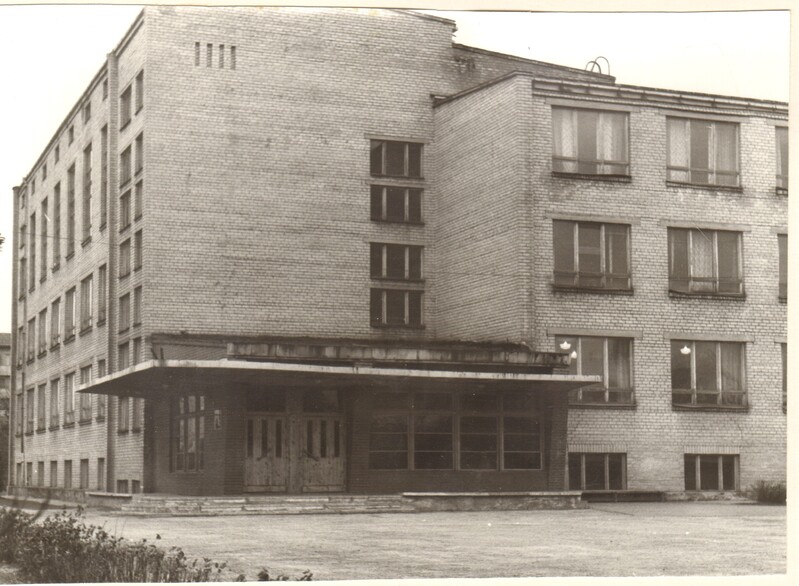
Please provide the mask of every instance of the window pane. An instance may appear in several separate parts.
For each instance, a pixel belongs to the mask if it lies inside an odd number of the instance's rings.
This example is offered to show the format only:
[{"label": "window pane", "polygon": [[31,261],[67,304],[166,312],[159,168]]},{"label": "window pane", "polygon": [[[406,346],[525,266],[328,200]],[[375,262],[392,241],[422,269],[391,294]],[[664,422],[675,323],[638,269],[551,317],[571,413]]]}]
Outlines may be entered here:
[{"label": "window pane", "polygon": [[671,345],[671,367],[672,389],[691,389],[691,354],[682,354],[681,349],[686,346],[691,349],[693,345],[689,342],[672,340]]},{"label": "window pane", "polygon": [[605,165],[604,173],[623,174],[627,173],[627,131],[627,114],[604,112],[600,114],[601,126],[599,141],[600,159],[606,162],[612,161],[617,163],[622,162],[626,164]]},{"label": "window pane", "polygon": [[578,155],[579,161],[578,168],[578,172],[583,173],[594,174],[598,172],[598,166],[596,162],[598,158],[597,151],[598,113],[589,111],[577,111],[577,118],[578,140]]},{"label": "window pane", "polygon": [[370,162],[370,173],[373,175],[379,175],[383,173],[383,141],[371,141]]},{"label": "window pane", "polygon": [[711,128],[712,124],[704,121],[692,120],[690,123],[690,136],[691,174],[690,181],[697,183],[708,183],[710,175],[707,171],[710,167],[711,139]]},{"label": "window pane", "polygon": [[569,489],[572,490],[582,490],[581,481],[581,454],[568,454],[568,461]]},{"label": "window pane", "polygon": [[407,432],[408,426],[408,418],[404,415],[383,415],[379,416],[374,416],[371,423],[371,429],[372,433],[391,433],[398,432],[403,433]]},{"label": "window pane", "polygon": [[447,415],[418,415],[414,417],[415,425],[415,430],[418,435],[425,432],[443,434],[451,434],[452,430],[452,417]]},{"label": "window pane", "polygon": [[452,452],[423,452],[417,451],[414,455],[414,465],[416,469],[452,469]]},{"label": "window pane", "polygon": [[415,177],[422,177],[422,145],[417,143],[408,143],[408,176]]},{"label": "window pane", "polygon": [[408,248],[408,278],[414,280],[418,280],[422,278],[422,246],[412,246]]},{"label": "window pane", "polygon": [[462,394],[460,398],[461,409],[465,411],[476,411],[480,412],[491,411],[497,411],[499,407],[499,395],[492,393],[473,393],[469,394]]},{"label": "window pane", "polygon": [[553,108],[552,114],[553,122],[553,171],[572,172],[577,172],[576,160],[577,155],[576,130],[575,125],[576,113],[574,110],[570,110],[559,108]]},{"label": "window pane", "polygon": [[386,251],[386,277],[394,279],[405,279],[405,255],[406,247],[399,245],[383,245]]},{"label": "window pane", "polygon": [[414,409],[425,410],[448,410],[452,408],[452,395],[449,393],[420,393],[415,394],[414,401]]},{"label": "window pane", "polygon": [[409,396],[407,392],[378,392],[373,395],[373,405],[376,410],[407,409]]},{"label": "window pane", "polygon": [[629,339],[617,338],[607,338],[608,352],[608,388],[630,389],[632,387],[631,376],[631,372],[630,351],[631,343]]},{"label": "window pane", "polygon": [[414,291],[407,293],[408,297],[408,324],[418,326],[422,324],[422,292]]},{"label": "window pane", "polygon": [[736,456],[732,455],[722,456],[723,490],[728,491],[736,490],[735,463]]},{"label": "window pane", "polygon": [[590,223],[580,223],[578,226],[578,242],[579,246],[578,263],[578,268],[580,275],[580,284],[584,286],[601,286],[602,283],[600,275],[602,271],[601,260],[601,247],[600,243],[601,235],[601,231],[600,224]]},{"label": "window pane", "polygon": [[717,383],[717,366],[716,343],[712,342],[695,342],[694,346],[696,370],[696,386],[697,390],[718,390]]},{"label": "window pane", "polygon": [[719,231],[717,234],[718,256],[718,266],[719,292],[741,293],[739,266],[740,261],[739,256],[739,234],[735,232]]},{"label": "window pane", "polygon": [[[716,139],[715,143],[716,151],[716,155],[715,168],[717,172],[737,172],[737,153],[738,149],[737,140],[737,124],[729,123],[715,122],[715,127]],[[723,173],[717,177],[717,183],[737,185],[737,180],[734,175],[726,174]]]},{"label": "window pane", "polygon": [[585,490],[604,490],[607,488],[605,484],[605,454],[584,454],[585,462]]},{"label": "window pane", "polygon": [[555,284],[566,285],[574,285],[574,274],[575,270],[574,263],[574,231],[575,223],[563,221],[553,221],[553,248],[555,279]]},{"label": "window pane", "polygon": [[719,490],[719,471],[718,467],[719,461],[719,457],[715,455],[701,455],[700,457],[700,490]]},{"label": "window pane", "polygon": [[383,245],[378,243],[370,243],[370,274],[372,278],[377,278],[383,276],[382,273],[383,268],[382,257]]},{"label": "window pane", "polygon": [[695,460],[696,456],[690,455],[684,455],[684,468],[685,486],[685,490],[691,490],[689,491],[697,490],[696,481],[696,475]]},{"label": "window pane", "polygon": [[605,224],[605,271],[608,276],[608,286],[616,288],[625,288],[629,287],[629,282],[627,277],[629,276],[628,237],[627,238],[629,228],[623,225]]},{"label": "window pane", "polygon": [[370,216],[372,220],[378,220],[383,219],[384,214],[383,207],[383,188],[380,186],[372,185],[370,189]]},{"label": "window pane", "polygon": [[401,188],[386,188],[387,207],[386,210],[386,218],[395,221],[404,221],[405,217],[405,189]]},{"label": "window pane", "polygon": [[604,339],[586,337],[581,339],[580,347],[581,359],[581,375],[599,375],[604,381]]},{"label": "window pane", "polygon": [[496,434],[497,430],[497,421],[496,417],[465,416],[460,419],[460,429],[462,434],[472,433],[485,434]]},{"label": "window pane", "polygon": [[383,324],[383,319],[382,315],[383,307],[383,290],[372,289],[370,292],[370,319],[373,324]]},{"label": "window pane", "polygon": [[385,290],[386,300],[386,324],[405,325],[405,292],[396,290]]},{"label": "window pane", "polygon": [[408,192],[408,216],[407,220],[411,222],[421,222],[422,218],[421,201],[421,190],[415,189],[410,189]]},{"label": "window pane", "polygon": [[608,454],[608,465],[609,489],[614,490],[624,490],[624,463],[625,459],[624,454]]},{"label": "window pane", "polygon": [[779,297],[787,297],[787,235],[781,234],[778,237],[779,265]]},{"label": "window pane", "polygon": [[739,391],[744,389],[742,352],[743,345],[738,343],[720,343],[721,363],[721,374],[722,390],[727,391]]},{"label": "window pane", "polygon": [[669,142],[668,165],[670,168],[668,172],[668,179],[676,181],[688,181],[688,175],[687,171],[688,163],[688,129],[686,120],[669,118],[668,121],[668,138]]},{"label": "window pane", "polygon": [[461,469],[468,470],[496,470],[497,466],[497,452],[488,452],[472,451],[468,452],[462,451],[460,455],[460,463]]},{"label": "window pane", "polygon": [[688,231],[681,229],[669,229],[670,259],[670,288],[674,290],[686,292],[690,289],[688,285],[690,273],[688,258]]},{"label": "window pane", "polygon": [[389,141],[385,143],[386,147],[385,152],[386,160],[385,164],[386,168],[385,173],[388,175],[405,175],[405,143]]}]

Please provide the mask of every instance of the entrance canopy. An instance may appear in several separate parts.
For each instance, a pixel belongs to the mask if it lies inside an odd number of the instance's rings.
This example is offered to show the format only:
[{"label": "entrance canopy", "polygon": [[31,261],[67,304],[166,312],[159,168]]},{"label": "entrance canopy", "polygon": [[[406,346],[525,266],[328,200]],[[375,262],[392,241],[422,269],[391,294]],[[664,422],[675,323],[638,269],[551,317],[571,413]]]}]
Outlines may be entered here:
[{"label": "entrance canopy", "polygon": [[300,387],[335,388],[350,386],[395,388],[399,385],[424,384],[425,388],[443,390],[467,387],[471,390],[512,391],[567,391],[600,382],[600,376],[506,372],[482,372],[466,370],[437,370],[349,365],[339,366],[289,362],[234,360],[150,360],[101,378],[77,390],[83,393],[152,398],[178,390],[183,391],[191,390],[193,385],[222,385],[236,383],[267,384],[282,388]]}]

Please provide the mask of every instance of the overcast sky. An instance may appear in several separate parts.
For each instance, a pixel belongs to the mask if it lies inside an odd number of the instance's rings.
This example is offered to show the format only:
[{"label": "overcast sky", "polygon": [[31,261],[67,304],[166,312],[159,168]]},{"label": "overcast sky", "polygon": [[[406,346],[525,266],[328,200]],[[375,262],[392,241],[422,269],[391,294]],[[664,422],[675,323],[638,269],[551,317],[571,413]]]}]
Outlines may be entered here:
[{"label": "overcast sky", "polygon": [[[547,13],[435,12],[458,22],[457,42],[578,68],[600,55],[607,58],[618,83],[784,101],[788,100],[789,15],[787,11],[754,12],[668,13]],[[140,10],[138,6],[0,6],[0,79],[4,80],[0,97],[0,233],[7,238],[0,257],[0,332],[11,331],[12,188],[27,174],[57,128]]]}]

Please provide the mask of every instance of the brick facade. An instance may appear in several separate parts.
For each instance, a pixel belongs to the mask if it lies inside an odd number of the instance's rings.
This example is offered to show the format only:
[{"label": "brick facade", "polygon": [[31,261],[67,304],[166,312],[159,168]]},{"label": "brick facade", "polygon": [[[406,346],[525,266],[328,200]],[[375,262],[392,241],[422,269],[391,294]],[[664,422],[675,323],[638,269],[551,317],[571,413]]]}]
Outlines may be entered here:
[{"label": "brick facade", "polygon": [[[234,383],[222,394],[201,380],[177,385],[176,392],[208,392],[206,414],[222,412],[220,427],[206,426],[205,455],[212,465],[199,475],[170,473],[170,402],[142,391],[137,398],[108,397],[105,416],[99,412],[99,394],[92,395],[91,421],[64,421],[64,380],[89,365],[96,381],[102,361],[109,376],[145,360],[226,360],[225,343],[255,337],[385,342],[519,344],[540,352],[556,352],[557,336],[631,334],[635,404],[627,409],[568,407],[563,392],[547,392],[546,468],[514,477],[432,473],[381,479],[368,471],[370,394],[362,388],[347,393],[349,490],[361,492],[401,489],[554,489],[566,487],[568,453],[625,453],[628,488],[682,490],[684,454],[738,454],[739,486],[785,477],[785,415],[782,408],[780,345],[786,338],[786,306],[777,296],[777,233],[787,233],[787,198],[774,194],[774,127],[788,124],[785,105],[747,101],[676,101],[663,91],[652,99],[617,92],[611,77],[452,44],[453,22],[403,11],[146,7],[92,82],[15,193],[15,267],[13,417],[23,426],[13,440],[12,485],[51,486],[50,469],[60,474],[53,485],[70,495],[63,479],[64,461],[72,460],[72,490],[151,491],[203,494],[239,493],[244,481],[245,399]],[[633,294],[557,290],[552,287],[554,219],[623,223],[630,226]],[[676,411],[670,403],[670,339],[727,339],[733,332],[745,342],[747,409],[736,411]],[[613,181],[552,173],[552,104],[629,111],[630,177]],[[696,224],[742,232],[745,297],[719,299],[668,295],[668,229]],[[666,115],[730,118],[740,124],[740,191],[666,184]],[[423,247],[422,280],[390,284],[369,274],[370,243]],[[375,326],[369,290],[394,287],[423,293],[421,327]],[[421,176],[379,177],[370,172],[370,151],[377,140],[422,144]],[[422,190],[420,223],[370,220],[371,186]],[[75,286],[77,335],[50,345],[52,303],[59,298],[63,329],[67,292]],[[46,428],[26,431],[25,393],[46,384]],[[29,358],[20,338],[47,309],[47,345]],[[60,249],[56,258],[55,227],[47,223],[47,259],[41,259],[42,213],[55,218],[55,185],[60,185]],[[84,152],[91,143],[91,224],[84,239]],[[75,254],[68,256],[69,169],[75,164]],[[81,329],[82,280],[93,276],[93,323]],[[105,322],[99,319],[100,266],[107,268]],[[59,380],[60,418],[50,426],[52,381]],[[89,460],[88,486],[80,487],[80,460]],[[103,190],[107,189],[107,218],[101,218]],[[141,419],[120,426],[119,415]]]}]

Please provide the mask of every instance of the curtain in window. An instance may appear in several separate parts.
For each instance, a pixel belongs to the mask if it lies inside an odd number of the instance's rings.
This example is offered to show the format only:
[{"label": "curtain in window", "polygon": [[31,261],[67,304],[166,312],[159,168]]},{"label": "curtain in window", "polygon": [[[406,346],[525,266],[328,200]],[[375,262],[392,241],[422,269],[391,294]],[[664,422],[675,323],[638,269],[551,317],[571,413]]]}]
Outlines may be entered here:
[{"label": "curtain in window", "polygon": [[[605,162],[604,173],[623,174],[627,173],[627,159],[626,148],[627,144],[626,133],[626,115],[615,113],[600,113],[599,118],[598,147],[598,159]],[[606,164],[611,161],[616,162],[623,162],[626,164]]]},{"label": "curtain in window", "polygon": [[632,388],[632,384],[630,374],[630,340],[621,338],[608,338],[608,388],[628,389]]},{"label": "curtain in window", "polygon": [[622,225],[605,224],[605,260],[606,286],[613,288],[628,288],[630,284],[629,281],[629,266],[627,240],[627,227]]},{"label": "curtain in window", "polygon": [[718,291],[721,293],[741,293],[741,287],[739,269],[739,234],[734,232],[718,231],[717,235],[718,261],[718,274],[719,284]]},{"label": "curtain in window", "polygon": [[[576,162],[577,156],[576,111],[556,108],[553,111],[553,142],[555,159],[553,162],[553,170],[557,171],[572,172],[577,172],[577,166]],[[564,158],[570,160],[563,160],[559,158]]]},{"label": "curtain in window", "polygon": [[725,185],[737,185],[737,153],[738,149],[737,142],[737,126],[733,124],[723,123],[715,123],[715,129],[716,141],[715,139],[716,153],[715,162],[716,176],[715,183]]},{"label": "curtain in window", "polygon": [[742,345],[738,343],[720,343],[721,363],[722,391],[740,391],[744,388],[742,377],[743,372],[742,365]]},{"label": "curtain in window", "polygon": [[712,232],[704,232],[700,230],[691,230],[691,274],[694,281],[692,285],[692,291],[704,291],[713,292],[714,288],[714,245]]},{"label": "curtain in window", "polygon": [[668,161],[669,170],[668,179],[678,181],[688,181],[688,175],[687,171],[688,163],[688,120],[668,119],[668,140],[669,144]]}]

